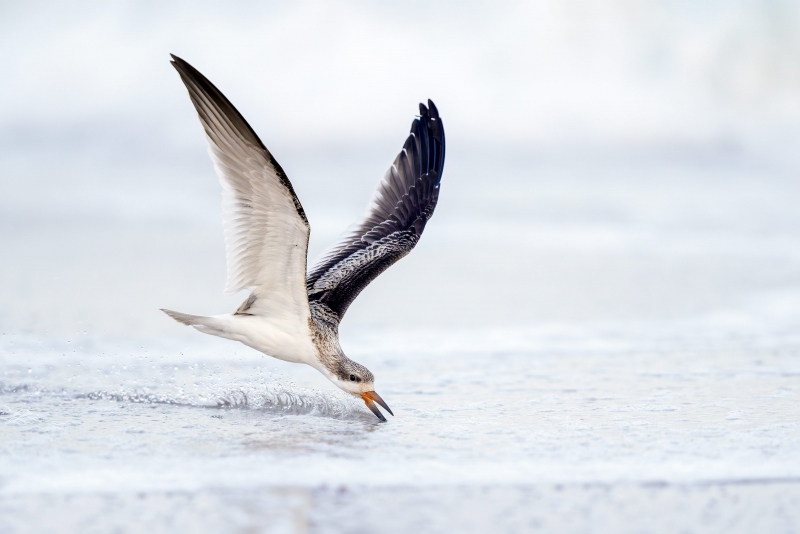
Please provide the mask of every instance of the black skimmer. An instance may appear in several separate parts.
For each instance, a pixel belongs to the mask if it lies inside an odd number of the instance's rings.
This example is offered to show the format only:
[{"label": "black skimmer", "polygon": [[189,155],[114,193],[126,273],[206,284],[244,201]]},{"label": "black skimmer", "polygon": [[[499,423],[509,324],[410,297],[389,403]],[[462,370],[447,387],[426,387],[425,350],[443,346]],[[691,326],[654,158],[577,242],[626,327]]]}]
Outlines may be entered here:
[{"label": "black skimmer", "polygon": [[432,101],[419,105],[420,111],[401,150],[379,184],[362,217],[307,271],[307,249],[311,226],[285,172],[239,112],[212,83],[188,63],[173,55],[172,64],[178,71],[205,130],[211,156],[223,190],[223,220],[228,271],[226,293],[249,289],[252,293],[234,313],[207,317],[162,310],[169,316],[204,333],[239,341],[269,356],[314,367],[345,392],[360,396],[381,422],[386,420],[375,403],[392,412],[374,388],[375,377],[367,368],[349,359],[340,348],[337,329],[349,305],[372,280],[414,248],[437,204],[445,154],[445,136],[438,110]]}]

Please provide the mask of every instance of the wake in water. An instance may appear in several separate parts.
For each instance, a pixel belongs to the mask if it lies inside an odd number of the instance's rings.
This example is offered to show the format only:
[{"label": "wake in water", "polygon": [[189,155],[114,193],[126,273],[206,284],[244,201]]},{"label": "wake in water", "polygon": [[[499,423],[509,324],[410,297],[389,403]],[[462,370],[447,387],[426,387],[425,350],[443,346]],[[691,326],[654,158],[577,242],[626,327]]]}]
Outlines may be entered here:
[{"label": "wake in water", "polygon": [[365,419],[373,422],[374,418],[358,399],[347,397],[337,392],[324,392],[313,390],[296,390],[278,386],[259,389],[247,388],[232,390],[220,396],[217,402],[217,407],[224,408],[249,408],[277,413],[299,415],[313,415],[341,419]]},{"label": "wake in water", "polygon": [[[335,392],[326,392],[304,389],[298,390],[287,386],[276,385],[267,387],[247,387],[226,389],[212,395],[205,395],[193,398],[184,394],[173,395],[160,393],[113,391],[100,390],[87,393],[76,393],[72,397],[93,400],[100,400],[144,404],[162,404],[224,409],[254,409],[275,414],[298,415],[308,415],[346,420],[364,420],[371,421],[375,418],[355,399],[351,399]],[[50,393],[38,390],[36,395],[46,395]]]},{"label": "wake in water", "polygon": [[293,378],[266,370],[260,360],[229,357],[217,359],[202,347],[196,351],[192,348],[192,362],[178,350],[148,351],[136,346],[95,346],[90,352],[84,349],[68,351],[69,346],[49,345],[19,335],[0,343],[0,354],[9,355],[0,384],[0,417],[7,417],[16,410],[13,405],[69,400],[108,401],[123,403],[184,406],[214,409],[236,409],[253,410],[279,415],[308,415],[343,420],[360,420],[371,421],[375,419],[359,399],[337,391],[322,391],[296,384]]}]

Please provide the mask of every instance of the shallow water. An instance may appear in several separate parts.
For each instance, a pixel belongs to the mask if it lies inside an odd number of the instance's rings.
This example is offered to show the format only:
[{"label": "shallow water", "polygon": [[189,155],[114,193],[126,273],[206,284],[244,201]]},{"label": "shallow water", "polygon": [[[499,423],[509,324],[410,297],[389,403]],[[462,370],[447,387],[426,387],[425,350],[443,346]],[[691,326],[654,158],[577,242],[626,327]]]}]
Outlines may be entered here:
[{"label": "shallow water", "polygon": [[384,275],[359,298],[341,327],[345,351],[377,375],[377,389],[397,415],[382,424],[357,400],[340,393],[314,370],[273,360],[240,345],[202,335],[169,321],[156,310],[162,306],[201,314],[231,308],[235,301],[217,296],[224,272],[218,227],[154,221],[133,225],[73,218],[61,221],[4,219],[0,227],[4,247],[16,261],[2,263],[3,334],[0,353],[0,531],[191,532],[522,532],[537,529],[565,532],[793,532],[800,523],[800,229],[793,206],[798,186],[771,170],[689,166],[664,171],[662,161],[652,167],[618,168],[601,178],[543,170],[537,183],[517,182],[519,198],[491,197],[474,182],[454,184],[417,250]]},{"label": "shallow water", "polygon": [[[222,359],[205,342],[146,354],[133,347],[95,345],[77,350],[6,337],[3,354],[35,354],[36,364],[4,362],[1,401],[3,530],[11,532],[69,524],[80,530],[165,531],[175,527],[204,531],[233,525],[291,531],[359,532],[374,529],[402,532],[421,524],[431,531],[454,529],[520,531],[536,525],[568,531],[605,530],[697,528],[700,524],[717,531],[768,526],[771,531],[791,531],[800,517],[800,426],[797,422],[798,379],[797,336],[741,338],[739,331],[676,340],[674,333],[659,339],[623,340],[618,332],[530,332],[483,334],[450,332],[451,346],[436,351],[422,332],[407,346],[389,334],[364,337],[354,353],[385,342],[394,350],[370,363],[386,377],[380,390],[398,416],[381,425],[360,403],[322,384],[313,371],[278,365],[248,353]],[[40,507],[53,510],[53,516],[32,513]],[[507,341],[492,351],[494,335]]]}]

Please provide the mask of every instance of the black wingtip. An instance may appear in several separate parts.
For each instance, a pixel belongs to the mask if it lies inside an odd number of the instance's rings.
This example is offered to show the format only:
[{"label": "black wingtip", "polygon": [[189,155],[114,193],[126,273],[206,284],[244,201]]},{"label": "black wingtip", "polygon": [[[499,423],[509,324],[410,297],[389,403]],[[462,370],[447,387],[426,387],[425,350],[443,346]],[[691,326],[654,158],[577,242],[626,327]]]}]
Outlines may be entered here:
[{"label": "black wingtip", "polygon": [[431,117],[434,118],[438,119],[439,115],[438,110],[434,103],[431,99],[428,99],[428,106],[430,114]]},{"label": "black wingtip", "polygon": [[212,85],[202,74],[189,63],[180,57],[173,54],[169,54],[172,58],[171,64],[180,74],[188,76],[191,78],[202,80],[207,84]]},{"label": "black wingtip", "polygon": [[173,59],[169,62],[182,77],[186,71],[186,68],[184,67],[185,61],[178,57],[172,54],[170,54]]},{"label": "black wingtip", "polygon": [[173,54],[170,54],[172,61],[170,61],[171,65],[177,70],[182,73],[189,73],[198,72],[190,64],[181,58]]},{"label": "black wingtip", "polygon": [[428,110],[424,104],[422,103],[419,104],[420,116],[424,117],[428,115],[429,114]]}]

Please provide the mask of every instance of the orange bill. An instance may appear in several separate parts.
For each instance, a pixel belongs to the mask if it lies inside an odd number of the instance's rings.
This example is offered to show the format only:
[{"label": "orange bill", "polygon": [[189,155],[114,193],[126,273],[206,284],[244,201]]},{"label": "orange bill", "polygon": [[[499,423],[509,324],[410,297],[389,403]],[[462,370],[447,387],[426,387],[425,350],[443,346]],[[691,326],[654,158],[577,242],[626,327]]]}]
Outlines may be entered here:
[{"label": "orange bill", "polygon": [[368,408],[382,421],[387,421],[383,415],[378,408],[373,404],[376,402],[385,409],[392,415],[394,415],[392,411],[382,398],[374,391],[371,391],[360,394],[365,403]]}]

